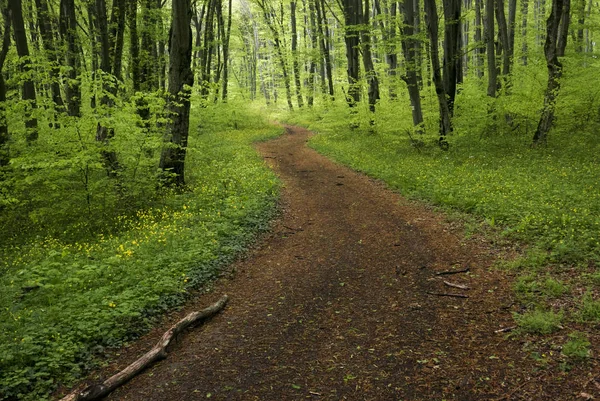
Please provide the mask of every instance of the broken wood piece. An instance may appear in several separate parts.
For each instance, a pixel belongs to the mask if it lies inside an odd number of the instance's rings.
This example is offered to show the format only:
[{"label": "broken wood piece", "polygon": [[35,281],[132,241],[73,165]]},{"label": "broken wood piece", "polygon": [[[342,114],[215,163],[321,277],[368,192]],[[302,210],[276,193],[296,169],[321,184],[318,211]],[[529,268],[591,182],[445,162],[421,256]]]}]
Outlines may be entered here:
[{"label": "broken wood piece", "polygon": [[61,399],[60,401],[91,401],[101,399],[134,377],[143,370],[155,362],[166,358],[168,346],[175,337],[188,327],[199,321],[210,317],[214,315],[224,308],[228,301],[226,294],[215,303],[201,311],[190,313],[165,332],[161,338],[153,348],[137,360],[118,373],[101,383],[90,386],[82,390],[76,390]]},{"label": "broken wood piece", "polygon": [[467,268],[460,270],[455,270],[438,272],[435,274],[439,276],[442,275],[449,275],[454,274],[465,273],[470,271],[470,270],[467,266]]},{"label": "broken wood piece", "polygon": [[465,290],[469,290],[470,289],[469,287],[465,285],[452,283],[447,281],[443,281],[444,284],[448,286],[456,288]]},{"label": "broken wood piece", "polygon": [[494,331],[494,333],[500,333],[509,332],[517,328],[518,326],[514,325],[516,326],[512,326],[500,329]]},{"label": "broken wood piece", "polygon": [[459,294],[447,293],[440,293],[432,292],[428,292],[426,293],[430,295],[441,296],[451,297],[462,298],[469,298],[468,295]]}]

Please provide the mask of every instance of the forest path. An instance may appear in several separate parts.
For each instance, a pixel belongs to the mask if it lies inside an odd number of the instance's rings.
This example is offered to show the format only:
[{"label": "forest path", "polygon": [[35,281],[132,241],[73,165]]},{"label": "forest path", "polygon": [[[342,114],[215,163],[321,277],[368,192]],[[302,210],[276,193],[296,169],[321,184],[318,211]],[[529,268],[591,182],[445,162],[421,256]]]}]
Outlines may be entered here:
[{"label": "forest path", "polygon": [[[502,273],[488,268],[501,252],[478,238],[465,239],[457,223],[450,223],[429,207],[406,200],[374,180],[332,162],[305,146],[310,133],[302,128],[288,127],[285,136],[256,146],[283,182],[283,212],[273,228],[245,258],[234,265],[235,273],[215,284],[214,291],[191,301],[184,309],[166,318],[162,325],[123,352],[110,370],[120,369],[149,349],[169,325],[191,310],[200,310],[224,294],[231,296],[229,306],[209,322],[184,334],[171,350],[168,359],[151,368],[111,395],[110,400],[323,400],[471,400],[502,399],[555,400],[574,399],[577,393],[562,378],[535,371],[533,359],[522,351],[522,342],[493,332],[497,329],[512,325],[509,280]],[[470,273],[438,277],[435,272],[468,268]],[[470,291],[445,286],[443,280],[470,286]],[[445,297],[430,293],[466,293],[470,298]]]}]

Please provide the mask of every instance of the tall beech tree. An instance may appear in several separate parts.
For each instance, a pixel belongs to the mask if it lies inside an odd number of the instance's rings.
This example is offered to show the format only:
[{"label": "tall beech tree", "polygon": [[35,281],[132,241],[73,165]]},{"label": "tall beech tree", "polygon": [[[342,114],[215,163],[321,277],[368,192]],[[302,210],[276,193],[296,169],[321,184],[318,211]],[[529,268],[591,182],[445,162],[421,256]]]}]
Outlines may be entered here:
[{"label": "tall beech tree", "polygon": [[8,8],[12,19],[12,23],[16,48],[19,59],[20,70],[24,75],[22,86],[22,99],[26,104],[25,123],[27,131],[27,139],[30,143],[38,139],[38,119],[34,116],[34,112],[37,107],[37,100],[35,84],[32,77],[32,68],[29,50],[28,40],[25,27],[21,0],[8,0]]},{"label": "tall beech tree", "polygon": [[347,71],[348,88],[347,95],[347,101],[350,107],[354,107],[360,100],[360,84],[359,80],[360,76],[359,54],[360,36],[360,22],[362,0],[342,0],[342,4],[345,24],[344,31],[344,38],[346,51]]},{"label": "tall beech tree", "polygon": [[431,66],[433,73],[433,81],[438,101],[439,111],[439,137],[438,142],[440,147],[445,150],[448,148],[447,135],[452,132],[451,115],[448,103],[447,96],[441,74],[441,68],[439,59],[438,38],[438,34],[439,30],[437,8],[434,0],[425,0],[424,5],[427,29],[430,43],[430,48]]},{"label": "tall beech tree", "polygon": [[8,128],[6,112],[6,91],[7,93],[6,83],[4,77],[4,66],[10,45],[11,25],[10,11],[6,8],[2,8],[2,13],[3,19],[2,44],[0,50],[0,168],[8,165],[10,158],[9,147],[8,143],[10,138]]},{"label": "tall beech tree", "polygon": [[561,50],[559,47],[559,37],[561,33],[561,21],[565,24],[562,28],[564,31],[568,31],[569,18],[563,19],[563,12],[565,5],[569,0],[553,0],[551,12],[547,20],[547,30],[544,48],[548,74],[548,81],[544,99],[544,106],[535,132],[533,138],[533,145],[537,146],[546,144],[548,134],[554,123],[555,115],[556,102],[560,89],[563,66],[558,58]]},{"label": "tall beech tree", "polygon": [[405,61],[405,73],[401,76],[407,87],[412,109],[413,125],[422,133],[423,117],[418,75],[417,50],[419,40],[415,33],[414,27],[415,13],[415,2],[412,0],[405,0],[402,4],[403,23],[401,29],[401,43]]},{"label": "tall beech tree", "polygon": [[194,82],[194,75],[191,68],[192,54],[192,36],[191,25],[192,12],[190,0],[172,0],[171,25],[169,40],[168,99],[168,108],[170,121],[167,126],[166,139],[167,144],[162,151],[159,165],[162,170],[168,174],[166,182],[169,185],[182,187],[185,183],[185,177],[184,172],[189,130],[190,104],[191,89]]}]

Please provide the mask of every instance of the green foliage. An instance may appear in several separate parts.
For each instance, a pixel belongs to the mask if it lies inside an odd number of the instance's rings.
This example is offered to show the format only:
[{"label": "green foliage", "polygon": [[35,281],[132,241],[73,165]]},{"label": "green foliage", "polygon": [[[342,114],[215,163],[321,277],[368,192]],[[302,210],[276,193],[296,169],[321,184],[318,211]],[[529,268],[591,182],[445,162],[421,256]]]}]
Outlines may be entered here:
[{"label": "green foliage", "polygon": [[551,277],[539,278],[532,274],[518,277],[513,287],[518,294],[527,300],[533,300],[536,296],[541,295],[550,298],[554,298],[559,297],[569,292],[569,288],[563,283],[561,281]]},{"label": "green foliage", "polygon": [[519,327],[519,330],[524,333],[537,334],[549,334],[561,328],[561,322],[563,318],[563,313],[557,313],[550,311],[535,310],[520,314],[515,314],[514,317]]},{"label": "green foliage", "polygon": [[593,296],[591,291],[587,291],[582,298],[582,302],[580,312],[580,319],[585,322],[592,322],[596,323],[600,322],[600,300],[594,300]]},{"label": "green foliage", "polygon": [[584,333],[576,332],[569,334],[569,339],[562,347],[562,354],[572,361],[580,361],[588,359],[590,356],[591,350],[590,348],[591,344],[587,337]]},{"label": "green foliage", "polygon": [[[266,229],[274,209],[278,191],[278,182],[249,145],[254,141],[276,136],[282,130],[268,126],[255,112],[244,111],[239,104],[232,103],[217,110],[213,107],[194,110],[187,167],[188,187],[186,192],[156,191],[156,180],[152,186],[159,143],[133,124],[118,121],[119,135],[132,139],[115,140],[124,169],[119,188],[106,178],[95,146],[93,152],[74,139],[71,150],[77,154],[72,160],[66,155],[64,165],[54,161],[44,162],[42,156],[35,162],[28,162],[25,156],[13,168],[25,169],[26,162],[36,184],[20,184],[15,180],[14,186],[32,195],[28,210],[35,213],[38,222],[31,223],[39,234],[46,228],[48,235],[35,237],[28,231],[15,227],[10,245],[1,247],[2,273],[0,277],[0,393],[4,397],[26,400],[45,400],[49,391],[59,383],[66,383],[82,376],[95,362],[93,357],[107,348],[120,345],[146,330],[156,314],[182,302],[189,287],[198,288],[219,275],[219,268],[233,259],[260,230]],[[59,138],[76,138],[77,128],[65,124],[55,135]],[[82,181],[85,164],[94,171],[91,189],[86,189]],[[5,209],[3,216],[14,213],[25,218],[20,199],[14,209]],[[94,197],[91,214],[87,214],[86,190]],[[43,185],[49,196],[45,199],[35,185]],[[49,143],[40,144],[38,152],[46,154]],[[42,170],[53,175],[44,182]],[[109,210],[121,202],[116,215]],[[97,224],[104,214],[108,220]],[[154,153],[152,162],[144,160]],[[93,234],[85,234],[94,226]],[[138,166],[135,174],[131,166]]]}]

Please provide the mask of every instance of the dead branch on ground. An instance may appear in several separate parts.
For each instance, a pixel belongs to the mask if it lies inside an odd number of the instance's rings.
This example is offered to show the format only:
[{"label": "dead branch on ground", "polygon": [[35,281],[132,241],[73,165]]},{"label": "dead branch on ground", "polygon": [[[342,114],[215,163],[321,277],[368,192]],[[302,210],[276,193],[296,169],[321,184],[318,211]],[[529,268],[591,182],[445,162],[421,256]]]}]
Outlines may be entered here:
[{"label": "dead branch on ground", "polygon": [[101,383],[90,386],[82,390],[76,390],[61,399],[60,401],[90,401],[102,398],[137,375],[143,370],[155,362],[166,358],[168,353],[167,349],[173,339],[184,330],[190,326],[198,322],[214,315],[224,308],[227,303],[228,299],[227,295],[223,295],[217,302],[201,311],[197,312],[193,312],[189,314],[165,332],[161,338],[153,348],[137,360],[118,373]]}]

